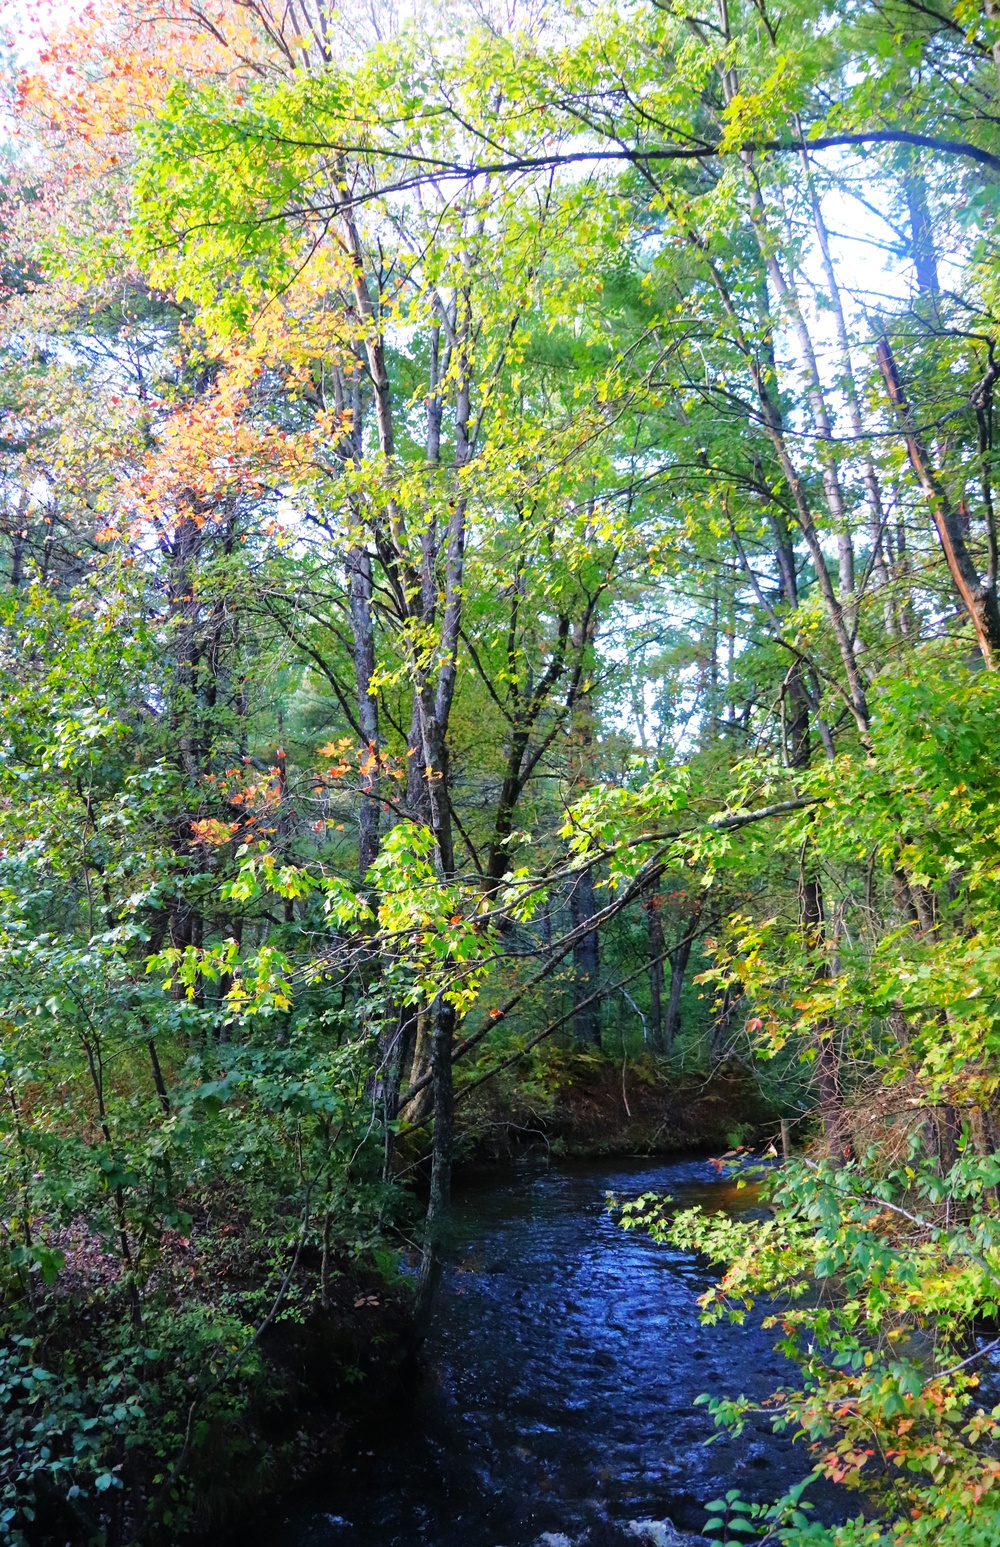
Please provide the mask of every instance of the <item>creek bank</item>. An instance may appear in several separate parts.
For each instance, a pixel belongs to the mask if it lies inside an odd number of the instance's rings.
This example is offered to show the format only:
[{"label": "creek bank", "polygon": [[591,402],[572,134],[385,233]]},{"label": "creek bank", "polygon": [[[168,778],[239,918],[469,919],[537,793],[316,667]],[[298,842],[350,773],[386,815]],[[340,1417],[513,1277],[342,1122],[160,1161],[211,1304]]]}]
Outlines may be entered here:
[{"label": "creek bank", "polygon": [[417,1350],[411,1285],[405,1280],[393,1285],[378,1274],[352,1265],[331,1278],[326,1309],[315,1302],[305,1314],[277,1320],[260,1342],[261,1373],[246,1409],[238,1415],[227,1415],[201,1433],[189,1469],[193,1498],[192,1545],[222,1540],[234,1547],[243,1540],[247,1524],[262,1508],[290,1489],[302,1486],[343,1452],[357,1432],[405,1390]]},{"label": "creek bank", "polygon": [[726,1149],[776,1138],[781,1123],[748,1070],[736,1062],[719,1065],[709,1073],[676,1071],[645,1057],[633,1062],[592,1054],[560,1055],[532,1072],[490,1080],[458,1107],[461,1157],[479,1162],[506,1161],[532,1147],[558,1156],[679,1155]]}]

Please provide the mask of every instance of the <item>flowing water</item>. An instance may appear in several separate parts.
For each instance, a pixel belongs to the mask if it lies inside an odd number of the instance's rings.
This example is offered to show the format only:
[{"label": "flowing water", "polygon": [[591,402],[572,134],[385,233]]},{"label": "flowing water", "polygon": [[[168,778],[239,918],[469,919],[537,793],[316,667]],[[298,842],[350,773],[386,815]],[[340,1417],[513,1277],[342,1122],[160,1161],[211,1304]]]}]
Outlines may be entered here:
[{"label": "flowing water", "polygon": [[621,1230],[607,1212],[607,1193],[625,1197],[652,1190],[669,1194],[678,1202],[741,1211],[748,1198],[701,1160],[665,1162],[611,1160],[519,1169],[465,1181],[456,1190],[452,1244],[416,1386],[331,1464],[331,1469],[241,1540],[252,1547],[446,1547],[526,1547],[547,1532],[595,1543],[623,1540],[613,1523],[669,1518],[680,1528],[696,1532],[705,1521],[705,1503],[732,1486],[754,1499],[773,1499],[809,1469],[808,1452],[762,1422],[737,1439],[704,1443],[715,1432],[709,1415],[693,1401],[700,1392],[763,1397],[798,1372],[772,1349],[773,1336],[757,1324],[700,1327],[696,1300],[710,1276],[694,1257]]}]

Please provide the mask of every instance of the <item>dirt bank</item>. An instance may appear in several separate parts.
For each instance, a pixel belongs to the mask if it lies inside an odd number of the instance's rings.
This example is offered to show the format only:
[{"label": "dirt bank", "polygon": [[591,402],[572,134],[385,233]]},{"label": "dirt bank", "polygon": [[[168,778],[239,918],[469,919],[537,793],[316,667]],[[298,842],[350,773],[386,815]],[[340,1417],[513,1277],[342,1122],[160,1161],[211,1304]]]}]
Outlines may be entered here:
[{"label": "dirt bank", "polygon": [[271,1328],[260,1346],[264,1374],[256,1396],[237,1421],[228,1415],[216,1434],[203,1434],[191,1468],[196,1520],[191,1541],[237,1547],[243,1536],[242,1525],[268,1501],[305,1479],[339,1453],[355,1427],[391,1399],[405,1381],[416,1346],[412,1316],[412,1297],[408,1284],[388,1285],[381,1276],[349,1267],[331,1280],[327,1309],[316,1306],[303,1318],[293,1316]]},{"label": "dirt bank", "polygon": [[647,1059],[627,1063],[589,1055],[565,1055],[529,1078],[490,1081],[477,1089],[458,1109],[464,1157],[482,1160],[506,1158],[528,1146],[540,1146],[561,1154],[669,1154],[708,1148],[726,1149],[743,1142],[758,1142],[778,1132],[779,1125],[749,1072],[740,1065],[721,1065],[709,1074],[680,1072]]}]

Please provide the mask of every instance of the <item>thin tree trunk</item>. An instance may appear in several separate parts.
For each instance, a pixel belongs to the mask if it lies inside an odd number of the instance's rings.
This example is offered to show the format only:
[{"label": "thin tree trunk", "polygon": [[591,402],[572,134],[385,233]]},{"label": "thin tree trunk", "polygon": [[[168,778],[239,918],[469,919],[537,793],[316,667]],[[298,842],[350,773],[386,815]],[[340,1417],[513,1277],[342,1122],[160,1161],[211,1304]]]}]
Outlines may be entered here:
[{"label": "thin tree trunk", "polygon": [[[829,1156],[838,1164],[851,1159],[852,1146],[843,1095],[835,1026],[832,1021],[823,1020],[814,1027],[814,1043],[816,1050],[816,1074],[821,1118]],[[825,937],[825,924],[821,883],[815,875],[803,878],[801,895],[803,933],[806,944],[814,949],[822,947]],[[829,963],[822,962],[817,971],[817,982],[828,981],[830,974]]]},{"label": "thin tree trunk", "polygon": [[394,1144],[393,1126],[399,1114],[399,1100],[404,1070],[410,1057],[417,1030],[418,1013],[414,1007],[408,1005],[398,1007],[392,1017],[390,1027],[380,1040],[378,1081],[375,1092],[375,1100],[381,1102],[384,1133],[383,1148],[383,1179],[388,1182],[393,1174]]},{"label": "thin tree trunk", "polygon": [[933,226],[928,200],[926,183],[919,164],[918,153],[914,152],[904,175],[904,189],[910,225],[911,250],[919,293],[936,311],[940,291],[936,255],[933,238]]},{"label": "thin tree trunk", "polygon": [[434,1119],[430,1185],[417,1297],[417,1323],[421,1329],[426,1328],[440,1274],[444,1224],[450,1206],[454,1129],[454,1102],[452,1056],[456,1018],[454,1007],[439,998],[433,1009],[432,1058]]},{"label": "thin tree trunk", "polygon": [[665,939],[660,909],[661,899],[655,895],[650,895],[644,904],[647,920],[648,945],[650,960],[649,974],[650,988],[650,1011],[649,1044],[652,1051],[659,1053],[665,1052],[664,1037],[663,1004]]},{"label": "thin tree trunk", "polygon": [[[558,618],[556,638],[549,663],[526,700],[522,699],[514,658],[517,621],[517,600],[515,596],[512,606],[508,653],[509,696],[513,711],[507,751],[507,761],[498,801],[486,867],[489,889],[496,891],[511,862],[507,845],[512,832],[515,810],[527,781],[550,742],[551,736],[543,736],[538,744],[529,751],[532,731],[547,700],[565,670],[571,622],[566,614]],[[574,694],[572,687],[570,697],[559,719],[560,724],[572,706]]]},{"label": "thin tree trunk", "polygon": [[372,610],[373,582],[371,560],[363,545],[354,545],[348,554],[348,592],[357,696],[358,723],[360,728],[362,766],[358,853],[359,871],[362,881],[378,853],[380,805],[378,701],[371,689],[375,668],[375,646]]},{"label": "thin tree trunk", "polygon": [[[580,1007],[574,1017],[574,1035],[580,1046],[599,1048],[601,1043],[600,1002],[591,999],[599,983],[600,967],[599,932],[595,929],[585,933],[573,946],[573,1002]],[[593,919],[597,911],[596,897],[592,870],[581,871],[573,886],[570,899],[572,928],[576,930]]]},{"label": "thin tree trunk", "polygon": [[931,464],[929,455],[913,419],[912,412],[901,383],[892,349],[887,338],[881,337],[877,345],[878,363],[906,445],[911,465],[927,501],[951,576],[974,629],[981,653],[988,668],[992,667],[1000,650],[1000,617],[995,574],[991,574],[984,583],[966,545],[959,518],[940,479]]},{"label": "thin tree trunk", "polygon": [[685,976],[689,961],[693,944],[693,932],[689,931],[677,946],[669,954],[671,973],[669,998],[667,1008],[664,1035],[664,1051],[668,1054],[672,1052],[681,1028],[681,1001]]},{"label": "thin tree trunk", "polygon": [[409,1126],[422,1122],[430,1110],[432,1099],[431,1085],[423,1084],[431,1070],[431,1014],[425,1006],[416,1011],[412,1032],[413,1046],[412,1059],[406,1081],[407,1091],[420,1084],[420,1089],[401,1111],[401,1115]]},{"label": "thin tree trunk", "polygon": [[163,1076],[154,1038],[150,1035],[147,1039],[147,1047],[149,1052],[154,1085],[160,1104],[165,1116],[170,1116],[170,1102]]},{"label": "thin tree trunk", "polygon": [[[736,341],[744,357],[758,400],[765,432],[773,448],[793,502],[798,523],[812,558],[817,579],[848,681],[850,706],[862,737],[867,738],[870,722],[868,704],[851,632],[830,578],[819,535],[816,529],[804,484],[788,449],[781,412],[757,352],[748,339],[723,274],[697,238],[691,235],[691,239],[705,264],[735,333]],[[770,318],[765,314],[765,320],[770,328]]]},{"label": "thin tree trunk", "polygon": [[[803,149],[802,160],[808,183],[813,216],[841,359],[841,377],[852,433],[862,449],[861,462],[870,513],[870,531],[872,550],[871,566],[878,588],[888,586],[889,574],[886,559],[886,521],[879,477],[869,449],[864,440],[864,428],[841,292],[830,250],[828,234],[820,200],[814,186],[808,152]],[[895,633],[895,623],[891,603],[887,600],[885,617],[887,632]]]},{"label": "thin tree trunk", "polygon": [[[840,598],[834,593],[803,486],[787,448],[780,407],[753,350],[746,339],[728,289],[715,263],[708,262],[712,278],[729,314],[739,328],[738,341],[748,364],[761,407],[765,429],[779,458],[816,571],[850,685],[852,703],[861,734],[867,734],[869,714],[857,662],[853,636],[856,623],[853,546],[832,441],[832,422],[825,401],[815,353],[794,287],[789,284],[775,256],[766,218],[766,210],[749,150],[740,153],[746,172],[750,215],[761,259],[775,290],[776,298],[791,318],[806,371],[807,391],[818,437],[827,506],[835,527],[838,542]],[[719,75],[725,102],[730,105],[739,91],[739,72],[730,61]],[[730,26],[727,0],[716,0],[720,33],[729,42]],[[768,339],[774,334],[765,284],[762,299]],[[771,350],[771,376],[777,381],[774,358]]]},{"label": "thin tree trunk", "polygon": [[837,464],[833,448],[833,421],[827,406],[815,350],[794,283],[784,273],[774,251],[774,241],[768,228],[764,202],[756,179],[748,163],[748,185],[751,218],[757,237],[759,251],[779,305],[791,319],[806,377],[806,391],[817,436],[817,445],[823,468],[823,486],[828,510],[835,529],[838,545],[840,604],[844,611],[848,628],[853,632],[856,621],[854,602],[855,579],[853,543]]},{"label": "thin tree trunk", "polygon": [[[839,1163],[851,1157],[851,1143],[843,1098],[835,1026],[830,1020],[822,1020],[814,1028],[814,1042],[816,1050],[816,1072],[821,1116],[829,1155]],[[802,935],[806,948],[821,949],[825,939],[825,925],[821,882],[817,873],[810,870],[802,874],[800,898]],[[792,719],[789,754],[789,767],[805,770],[812,759],[808,712]],[[817,982],[826,982],[830,975],[829,962],[822,961],[817,971]],[[803,865],[810,858],[811,847],[807,841],[803,851]]]},{"label": "thin tree trunk", "polygon": [[987,18],[993,26],[995,34],[991,49],[998,81],[1000,87],[1000,0],[984,0],[984,10]]}]

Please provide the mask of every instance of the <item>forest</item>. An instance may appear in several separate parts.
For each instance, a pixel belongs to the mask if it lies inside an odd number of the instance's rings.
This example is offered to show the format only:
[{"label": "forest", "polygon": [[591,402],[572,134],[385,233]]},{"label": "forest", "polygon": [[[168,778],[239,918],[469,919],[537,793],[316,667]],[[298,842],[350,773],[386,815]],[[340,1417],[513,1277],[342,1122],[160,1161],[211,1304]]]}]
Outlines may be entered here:
[{"label": "forest", "polygon": [[995,406],[1000,380],[1000,3],[996,0],[101,0],[5,0],[0,33],[0,1542],[16,1547],[149,1547],[206,1540],[305,1473],[333,1423],[294,1371],[321,1365],[340,1414],[410,1376],[450,1262],[454,1173],[548,1156],[714,1154],[751,1189],[756,1208],[674,1207],[660,1187],[618,1200],[615,1233],[712,1268],[699,1314],[715,1330],[763,1324],[788,1376],[762,1397],[725,1367],[700,1406],[722,1440],[755,1428],[793,1437],[801,1481],[770,1496],[708,1499],[689,1539],[805,1547],[996,1547],[1000,1533],[1000,571]]}]

